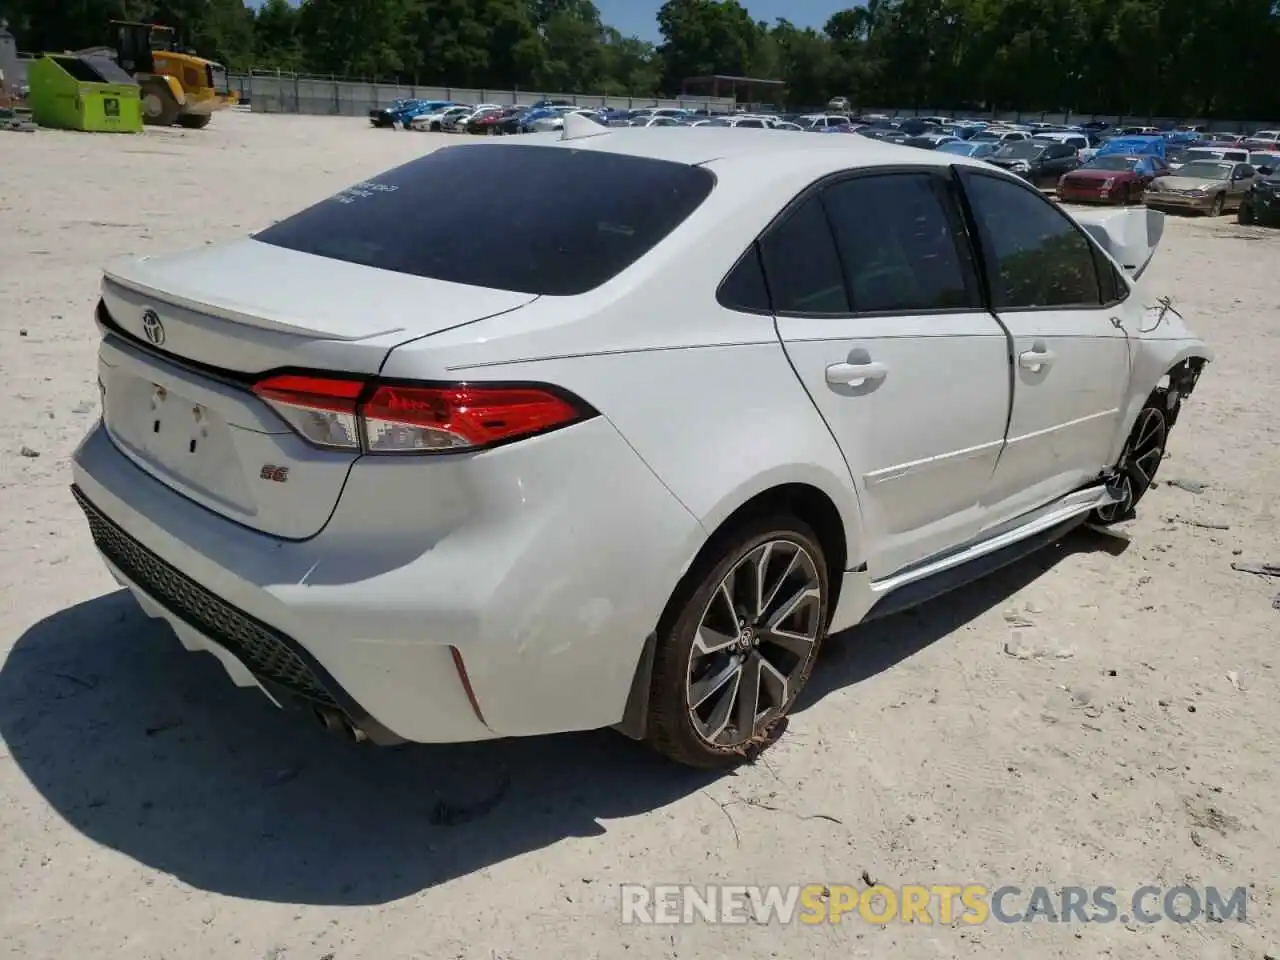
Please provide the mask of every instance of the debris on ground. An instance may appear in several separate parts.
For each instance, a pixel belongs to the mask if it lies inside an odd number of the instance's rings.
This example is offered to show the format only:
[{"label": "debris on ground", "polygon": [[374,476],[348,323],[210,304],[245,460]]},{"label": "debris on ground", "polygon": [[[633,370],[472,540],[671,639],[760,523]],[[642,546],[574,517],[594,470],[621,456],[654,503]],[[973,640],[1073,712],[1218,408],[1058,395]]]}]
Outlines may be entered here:
[{"label": "debris on ground", "polygon": [[1230,529],[1230,526],[1226,524],[1212,523],[1188,519],[1174,515],[1165,518],[1166,522],[1173,523],[1177,523],[1198,528],[1219,531],[1225,531]]},{"label": "debris on ground", "polygon": [[1005,642],[1003,649],[1005,654],[1018,660],[1036,660],[1053,659],[1062,660],[1074,658],[1076,652],[1073,647],[1056,648],[1047,646],[1040,646],[1029,644],[1019,637]]},{"label": "debris on ground", "polygon": [[180,718],[171,718],[144,729],[147,736],[154,736],[158,734],[181,726],[184,721]]},{"label": "debris on ground", "polygon": [[38,458],[40,455],[39,451],[25,445],[20,448],[19,455],[25,458]]},{"label": "debris on ground", "polygon": [[1209,484],[1198,481],[1180,478],[1167,481],[1167,486],[1172,486],[1193,494],[1202,494]]},{"label": "debris on ground", "polygon": [[504,777],[492,794],[471,804],[451,803],[443,800],[438,801],[429,818],[432,825],[447,826],[457,826],[472,822],[491,813],[505,797],[510,785],[509,777]]},{"label": "debris on ground", "polygon": [[1231,567],[1234,571],[1249,573],[1263,576],[1280,578],[1280,564],[1264,563],[1232,562]]}]

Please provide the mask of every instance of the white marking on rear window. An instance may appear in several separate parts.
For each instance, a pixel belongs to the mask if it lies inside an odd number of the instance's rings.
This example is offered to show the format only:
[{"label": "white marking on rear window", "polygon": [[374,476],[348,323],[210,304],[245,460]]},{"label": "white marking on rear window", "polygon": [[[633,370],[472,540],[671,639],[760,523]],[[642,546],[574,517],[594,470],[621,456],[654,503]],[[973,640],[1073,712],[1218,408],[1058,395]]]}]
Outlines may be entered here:
[{"label": "white marking on rear window", "polygon": [[399,186],[372,182],[367,181],[352,185],[335,195],[333,199],[340,203],[351,204],[362,198],[370,198],[379,193],[388,193],[397,191]]}]

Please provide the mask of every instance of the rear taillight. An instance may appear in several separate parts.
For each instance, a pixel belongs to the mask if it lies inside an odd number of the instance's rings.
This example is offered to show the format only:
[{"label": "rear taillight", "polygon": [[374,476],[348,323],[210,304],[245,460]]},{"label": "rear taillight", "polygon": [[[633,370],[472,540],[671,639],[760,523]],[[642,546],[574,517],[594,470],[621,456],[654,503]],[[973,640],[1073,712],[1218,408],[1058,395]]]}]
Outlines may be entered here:
[{"label": "rear taillight", "polygon": [[254,392],[268,402],[285,421],[304,439],[316,446],[328,448],[357,450],[361,448],[357,409],[359,399],[365,388],[363,381],[304,375],[283,374],[269,377],[253,385]]},{"label": "rear taillight", "polygon": [[409,384],[305,374],[276,374],[258,381],[252,388],[306,441],[321,448],[354,450],[372,454],[433,453],[481,449],[566,426],[594,415],[595,411],[578,399],[556,388],[535,384]]}]

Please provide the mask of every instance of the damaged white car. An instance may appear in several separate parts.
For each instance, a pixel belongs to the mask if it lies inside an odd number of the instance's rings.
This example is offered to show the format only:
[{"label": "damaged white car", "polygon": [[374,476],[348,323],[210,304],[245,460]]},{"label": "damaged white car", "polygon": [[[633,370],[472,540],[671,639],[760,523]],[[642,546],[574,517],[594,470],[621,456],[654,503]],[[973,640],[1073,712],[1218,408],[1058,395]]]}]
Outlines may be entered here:
[{"label": "damaged white car", "polygon": [[473,143],[436,150],[239,241],[111,266],[97,312],[104,414],[74,454],[74,492],[111,572],[190,649],[215,653],[235,681],[314,712],[328,727],[374,742],[461,741],[613,726],[692,766],[732,765],[777,739],[827,636],[968,582],[1091,519],[1107,524],[1128,515],[1149,488],[1174,425],[1211,352],[1139,277],[1160,241],[1163,216],[1140,208],[1071,216],[1021,180],[983,162],[853,138],[781,138],[769,131],[608,129],[570,114],[562,134]]}]

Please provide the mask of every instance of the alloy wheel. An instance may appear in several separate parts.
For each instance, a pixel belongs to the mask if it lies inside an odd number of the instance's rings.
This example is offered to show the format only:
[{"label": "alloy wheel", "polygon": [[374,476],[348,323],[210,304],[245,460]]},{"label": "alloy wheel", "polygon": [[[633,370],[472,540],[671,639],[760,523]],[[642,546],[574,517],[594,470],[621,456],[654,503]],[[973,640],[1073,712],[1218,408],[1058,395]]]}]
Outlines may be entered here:
[{"label": "alloy wheel", "polygon": [[693,728],[705,743],[721,749],[742,746],[789,708],[814,657],[823,624],[822,582],[814,559],[804,547],[790,540],[774,539],[755,547],[738,561],[723,578],[704,609],[691,647],[686,676],[686,699]]},{"label": "alloy wheel", "polygon": [[1168,432],[1167,421],[1162,411],[1156,407],[1148,406],[1141,412],[1132,432],[1121,465],[1119,482],[1121,498],[1116,502],[1097,509],[1097,516],[1103,523],[1112,523],[1125,518],[1150,487],[1164,455]]}]

